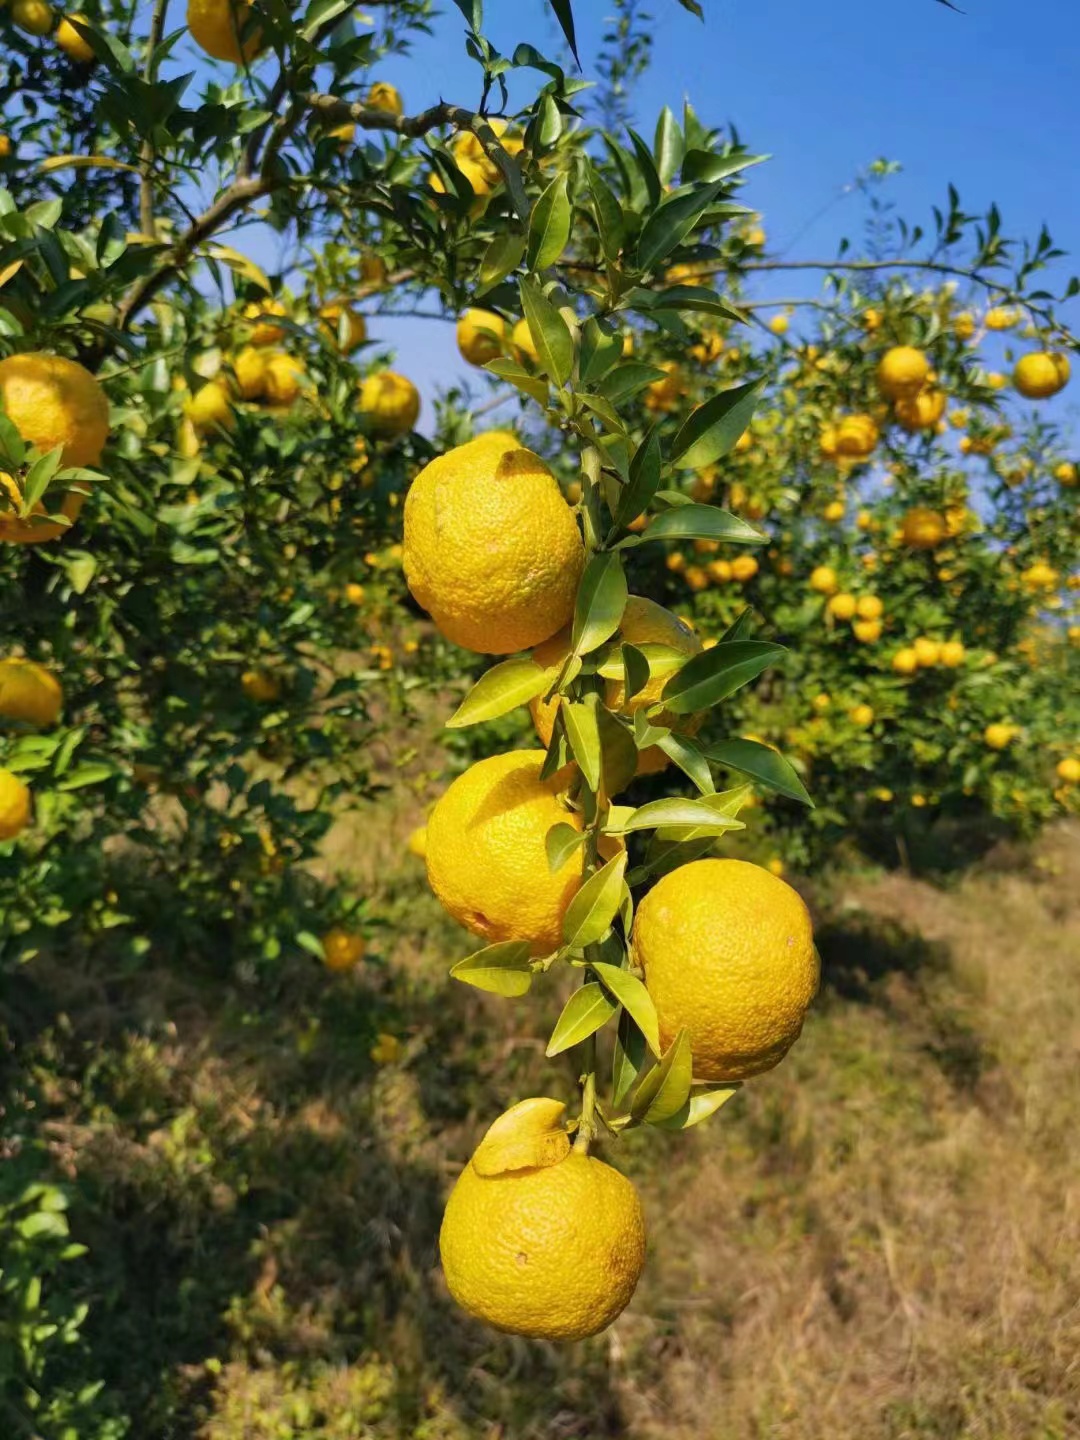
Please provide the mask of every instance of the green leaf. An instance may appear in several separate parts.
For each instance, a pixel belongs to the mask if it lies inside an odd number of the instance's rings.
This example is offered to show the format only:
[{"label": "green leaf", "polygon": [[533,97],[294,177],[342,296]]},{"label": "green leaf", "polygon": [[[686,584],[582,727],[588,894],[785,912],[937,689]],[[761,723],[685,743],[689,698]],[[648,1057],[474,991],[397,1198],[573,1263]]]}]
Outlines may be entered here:
[{"label": "green leaf", "polygon": [[637,749],[633,736],[624,723],[603,706],[598,704],[596,713],[600,745],[601,788],[606,796],[616,795],[627,786],[636,774],[638,759]]},{"label": "green leaf", "polygon": [[607,321],[602,322],[591,316],[585,323],[582,333],[580,376],[583,383],[595,383],[602,379],[618,361],[622,353],[623,341],[621,334]]},{"label": "green leaf", "polygon": [[590,966],[605,987],[632,1017],[645,1038],[650,1049],[658,1058],[661,1053],[658,1018],[653,1000],[642,981],[623,968],[611,964],[595,961]]},{"label": "green leaf", "polygon": [[665,185],[670,183],[682,164],[684,144],[681,130],[670,108],[665,105],[658,118],[653,146],[659,175]]},{"label": "green leaf", "polygon": [[700,286],[676,285],[654,292],[632,291],[626,302],[639,310],[654,312],[673,310],[682,313],[695,313],[724,318],[739,324],[749,323],[747,315],[737,307],[711,290]]},{"label": "green leaf", "polygon": [[500,357],[485,364],[484,368],[499,378],[506,380],[541,405],[546,405],[549,398],[549,385],[545,379],[526,370],[518,363],[508,358]]},{"label": "green leaf", "polygon": [[688,661],[681,671],[668,681],[662,693],[662,705],[678,714],[687,714],[710,708],[755,678],[786,653],[785,647],[770,642],[752,641],[734,641],[719,644]]},{"label": "green leaf", "polygon": [[657,742],[660,748],[690,779],[702,795],[714,794],[715,789],[708,761],[700,745],[692,739],[672,732]]},{"label": "green leaf", "polygon": [[495,237],[486,248],[480,267],[478,295],[485,293],[499,283],[517,268],[525,253],[525,239],[515,232],[507,232]]},{"label": "green leaf", "polygon": [[567,175],[563,172],[546,188],[535,203],[530,220],[525,262],[530,270],[541,271],[555,263],[563,253],[570,237],[572,207],[569,200]]},{"label": "green leaf", "polygon": [[711,151],[691,149],[686,154],[682,162],[682,177],[685,182],[712,182],[726,178],[743,170],[759,164],[770,158],[768,155],[751,155],[738,151],[725,155],[718,155]]},{"label": "green leaf", "polygon": [[686,1031],[682,1029],[671,1044],[658,1065],[651,1070],[640,1083],[631,1103],[631,1114],[635,1119],[654,1124],[667,1120],[680,1111],[689,1098],[692,1082],[692,1051]]},{"label": "green leaf", "polygon": [[751,606],[746,606],[740,613],[720,638],[720,643],[736,640],[749,639],[753,629],[753,610]]},{"label": "green leaf", "polygon": [[813,808],[813,802],[790,762],[766,745],[751,740],[733,739],[708,746],[706,752],[709,759],[748,775],[772,791]]},{"label": "green leaf", "polygon": [[631,461],[628,484],[622,489],[614,517],[614,524],[621,529],[647,510],[659,487],[662,461],[658,427],[654,426],[639,446]]},{"label": "green leaf", "polygon": [[625,235],[625,228],[621,207],[618,200],[593,163],[589,161],[586,165],[586,175],[594,205],[603,254],[608,263],[613,263],[617,260]]},{"label": "green leaf", "polygon": [[628,1012],[624,1010],[619,1019],[618,1030],[613,1054],[612,1099],[614,1104],[621,1107],[639,1076],[648,1054],[648,1048],[644,1036],[632,1020]]},{"label": "green leaf", "polygon": [[559,312],[544,295],[536,282],[526,277],[522,277],[519,286],[523,309],[542,369],[556,385],[563,386],[572,374],[574,355],[574,342],[569,328]]},{"label": "green leaf", "polygon": [[650,384],[666,377],[666,372],[655,366],[642,362],[629,362],[620,366],[605,377],[600,386],[601,391],[614,405],[620,405]]},{"label": "green leaf", "polygon": [[648,682],[650,675],[649,659],[638,647],[625,642],[621,647],[621,657],[623,669],[624,698],[629,701],[643,689]]},{"label": "green leaf", "polygon": [[711,1117],[737,1093],[740,1086],[696,1089],[692,1091],[683,1106],[673,1114],[664,1119],[648,1121],[666,1130],[679,1131],[688,1129]]},{"label": "green leaf", "polygon": [[712,505],[690,503],[674,507],[657,516],[651,521],[641,536],[641,541],[702,539],[739,544],[764,544],[769,537],[739,517]]},{"label": "green leaf", "polygon": [[762,391],[764,382],[759,380],[718,393],[691,413],[672,443],[671,462],[685,469],[701,469],[730,452],[749,425]]},{"label": "green leaf", "polygon": [[578,55],[573,15],[570,0],[548,0],[549,5],[554,12],[573,55],[580,67],[580,59]]},{"label": "green leaf", "polygon": [[547,831],[545,838],[545,845],[549,870],[553,874],[558,872],[584,842],[585,836],[583,831],[568,823],[558,822]]},{"label": "green leaf", "polygon": [[689,236],[703,213],[716,198],[723,182],[714,182],[671,197],[660,205],[645,223],[637,243],[636,262],[640,270],[649,271]]},{"label": "green leaf", "polygon": [[628,132],[634,151],[634,160],[648,200],[649,207],[653,209],[660,205],[663,194],[663,188],[650,151],[641,136],[630,128]]},{"label": "green leaf", "polygon": [[548,1058],[552,1058],[586,1039],[600,1029],[615,1013],[618,1007],[610,998],[598,982],[590,981],[575,991],[566,1004],[554,1028],[545,1053]]},{"label": "green leaf", "polygon": [[705,800],[674,797],[650,802],[633,811],[619,822],[617,830],[610,820],[604,832],[624,834],[662,827],[682,827],[720,834],[735,828],[745,828],[732,816],[723,814]]},{"label": "green leaf", "polygon": [[486,947],[456,963],[449,972],[452,977],[487,992],[510,998],[522,996],[530,989],[533,973],[529,958],[529,944],[525,941],[505,941]]},{"label": "green leaf", "polygon": [[595,792],[600,788],[601,767],[600,744],[596,707],[585,703],[572,703],[564,697],[561,702],[561,712],[571,751],[590,789]]},{"label": "green leaf", "polygon": [[600,419],[606,429],[611,433],[622,435],[626,434],[626,424],[611,403],[601,395],[594,395],[582,392],[579,397],[583,404]]},{"label": "green leaf", "polygon": [[34,509],[41,501],[53,478],[60,467],[63,450],[63,446],[57,446],[34,461],[27,473],[23,486],[22,514],[24,518],[32,514]]},{"label": "green leaf", "polygon": [[71,769],[57,784],[56,789],[66,792],[100,783],[113,777],[115,772],[112,766],[103,762],[86,762]]},{"label": "green leaf", "polygon": [[612,924],[620,906],[627,858],[624,850],[590,876],[582,885],[568,907],[563,920],[563,932],[566,945],[574,949],[581,949],[600,940]]},{"label": "green leaf", "polygon": [[556,676],[557,670],[540,668],[529,656],[512,658],[495,665],[481,676],[453,715],[446,723],[447,728],[458,729],[497,718],[532,700],[549,688]]},{"label": "green leaf", "polygon": [[617,630],[624,612],[628,595],[628,589],[621,558],[616,552],[601,552],[592,556],[585,568],[578,588],[572,634],[572,648],[579,656],[587,654],[599,647]]}]

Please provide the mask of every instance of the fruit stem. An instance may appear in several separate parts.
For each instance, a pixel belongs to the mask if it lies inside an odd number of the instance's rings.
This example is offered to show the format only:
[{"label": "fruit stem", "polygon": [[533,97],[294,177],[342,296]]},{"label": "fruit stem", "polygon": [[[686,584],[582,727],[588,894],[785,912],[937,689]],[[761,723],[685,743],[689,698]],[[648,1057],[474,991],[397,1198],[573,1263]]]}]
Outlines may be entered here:
[{"label": "fruit stem", "polygon": [[586,1064],[582,1082],[582,1107],[578,1129],[574,1144],[574,1150],[582,1154],[587,1155],[596,1133],[596,1103],[597,1099],[596,1080],[597,1046],[596,1037],[594,1033],[585,1043]]}]

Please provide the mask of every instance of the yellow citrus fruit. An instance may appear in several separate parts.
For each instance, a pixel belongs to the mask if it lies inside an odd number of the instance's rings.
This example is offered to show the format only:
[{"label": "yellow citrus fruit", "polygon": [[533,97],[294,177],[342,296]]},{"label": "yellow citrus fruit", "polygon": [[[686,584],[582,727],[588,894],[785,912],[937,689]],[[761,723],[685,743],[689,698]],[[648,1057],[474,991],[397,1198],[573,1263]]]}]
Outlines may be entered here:
[{"label": "yellow citrus fruit", "polygon": [[798,892],[764,869],[735,859],[704,859],[686,864],[664,876],[639,904],[633,927],[631,947],[659,1016],[661,1042],[666,1047],[685,1028],[693,1051],[695,1078],[712,1081],[738,1080],[769,1070],[780,1061],[800,1034],[805,1013],[818,988],[819,966],[809,914]]},{"label": "yellow citrus fruit", "polygon": [[320,317],[330,332],[335,343],[340,343],[341,316],[345,315],[346,337],[342,348],[346,353],[350,353],[367,339],[367,324],[363,315],[340,302],[334,302],[321,307]]},{"label": "yellow citrus fruit", "polygon": [[837,590],[838,581],[834,570],[828,566],[818,566],[812,572],[809,578],[809,585],[812,590],[825,595],[832,595]]},{"label": "yellow citrus fruit", "polygon": [[[42,501],[35,505],[30,516],[23,518],[18,514],[23,502],[23,494],[18,483],[11,475],[0,471],[0,542],[19,544],[35,544],[48,542],[63,536],[79,517],[85,500],[85,495],[74,491],[61,491],[54,485],[47,493],[48,506]],[[46,517],[58,514],[66,518],[68,525]]]},{"label": "yellow citrus fruit", "polygon": [[340,125],[332,127],[327,130],[327,137],[337,139],[341,148],[345,149],[355,140],[356,128],[355,123],[347,122]]},{"label": "yellow citrus fruit", "polygon": [[352,968],[363,958],[365,951],[365,942],[362,935],[335,927],[324,934],[322,938],[323,957],[325,966],[332,971],[344,971]]},{"label": "yellow citrus fruit", "polygon": [[363,586],[356,582],[348,582],[344,588],[344,595],[347,603],[358,606],[364,602],[366,592]]},{"label": "yellow citrus fruit", "polygon": [[1006,749],[1017,733],[1016,727],[1008,723],[996,722],[987,726],[984,732],[984,741],[988,748],[998,751]]},{"label": "yellow citrus fruit", "polygon": [[477,366],[483,366],[503,353],[507,340],[505,320],[495,312],[473,308],[465,311],[457,322],[456,335],[459,352],[468,363]]},{"label": "yellow citrus fruit", "polygon": [[92,374],[76,361],[39,352],[14,355],[0,362],[0,397],[7,415],[25,441],[45,453],[61,444],[63,465],[69,467],[96,466],[109,432],[109,405],[104,391]]},{"label": "yellow citrus fruit", "polygon": [[823,512],[823,517],[826,522],[831,523],[836,523],[842,520],[846,511],[846,507],[843,501],[838,500],[828,503]]},{"label": "yellow citrus fruit", "polygon": [[930,372],[930,366],[924,354],[911,346],[898,346],[890,349],[882,356],[877,369],[877,384],[883,394],[893,400],[916,395],[926,383]]},{"label": "yellow citrus fruit", "polygon": [[55,724],[59,716],[63,698],[62,687],[52,673],[43,666],[27,660],[9,658],[0,660],[0,719],[14,721],[40,728],[48,728]]},{"label": "yellow citrus fruit", "polygon": [[902,397],[895,402],[894,413],[899,424],[905,429],[913,433],[925,429],[934,429],[945,412],[946,400],[945,392],[939,389],[927,388],[912,396]]},{"label": "yellow citrus fruit", "polygon": [[1002,331],[1013,327],[1017,324],[1020,317],[1019,312],[1010,308],[1002,307],[995,307],[986,312],[984,319],[985,326],[988,330],[997,331]]},{"label": "yellow citrus fruit", "polygon": [[1073,757],[1066,757],[1059,761],[1055,768],[1057,777],[1066,784],[1080,784],[1080,759]]},{"label": "yellow citrus fruit", "polygon": [[0,841],[12,840],[29,824],[30,812],[30,792],[19,778],[6,769],[0,769]]},{"label": "yellow citrus fruit", "polygon": [[646,1247],[644,1220],[636,1189],[626,1177],[595,1157],[571,1148],[560,1123],[565,1108],[557,1101],[537,1098],[521,1102],[497,1120],[458,1178],[448,1200],[438,1243],[449,1292],[464,1311],[502,1331],[553,1341],[579,1340],[601,1332],[622,1312],[632,1296],[644,1264]]},{"label": "yellow citrus fruit", "polygon": [[872,417],[863,413],[844,417],[835,428],[835,453],[850,458],[864,458],[873,451],[879,441],[879,430]]},{"label": "yellow citrus fruit", "polygon": [[840,592],[831,596],[826,605],[827,612],[838,620],[846,621],[855,617],[857,604],[856,597],[846,592]]},{"label": "yellow citrus fruit", "polygon": [[1054,476],[1058,483],[1065,487],[1076,486],[1080,477],[1080,470],[1075,463],[1066,461],[1059,464],[1054,471]]},{"label": "yellow citrus fruit", "polygon": [[366,103],[368,107],[388,113],[398,117],[402,116],[404,112],[403,100],[396,87],[386,82],[377,81],[371,85],[366,98]]},{"label": "yellow citrus fruit", "polygon": [[266,387],[269,359],[263,348],[249,345],[239,351],[233,361],[233,369],[237,390],[242,398],[249,401],[254,401],[262,398]]},{"label": "yellow citrus fruit", "polygon": [[968,341],[974,336],[976,329],[975,317],[966,311],[956,316],[953,325],[953,330],[956,337],[962,341]]},{"label": "yellow citrus fruit", "polygon": [[677,361],[670,360],[659,363],[658,368],[666,372],[664,378],[652,382],[645,388],[644,401],[647,409],[654,413],[669,412],[677,408],[686,391],[686,382]]},{"label": "yellow citrus fruit", "polygon": [[202,50],[213,58],[239,65],[252,60],[262,48],[262,34],[257,30],[245,39],[240,40],[251,16],[251,7],[240,0],[188,0],[187,13],[187,26],[194,41]]},{"label": "yellow citrus fruit", "polygon": [[359,411],[376,434],[390,438],[409,433],[415,427],[421,408],[419,392],[409,379],[393,371],[384,371],[370,375],[362,382],[359,398]]},{"label": "yellow citrus fruit", "polygon": [[56,13],[45,0],[14,0],[11,9],[11,18],[16,27],[35,36],[45,36],[52,28]]},{"label": "yellow citrus fruit", "polygon": [[1064,388],[1070,378],[1071,370],[1068,358],[1062,352],[1037,352],[1021,357],[1014,370],[1013,377],[1014,386],[1021,395],[1030,399],[1042,399],[1051,397]]},{"label": "yellow citrus fruit", "polygon": [[13,152],[13,146],[10,137],[6,134],[0,132],[0,161],[9,158]]},{"label": "yellow citrus fruit", "polygon": [[215,379],[201,386],[192,396],[186,405],[186,413],[197,433],[201,433],[218,428],[228,431],[234,429],[235,421],[228,393],[223,380]]},{"label": "yellow citrus fruit", "polygon": [[919,667],[918,655],[913,647],[903,647],[894,654],[891,663],[892,668],[895,673],[903,675],[910,675],[915,673]]},{"label": "yellow citrus fruit", "polygon": [[852,630],[855,637],[860,643],[875,643],[881,636],[883,627],[881,621],[877,619],[860,619],[853,623]]},{"label": "yellow citrus fruit", "polygon": [[241,677],[241,688],[245,697],[257,703],[271,703],[279,698],[281,693],[280,681],[271,673],[263,669],[252,669],[244,672]]},{"label": "yellow citrus fruit", "polygon": [[780,314],[773,317],[768,323],[768,327],[773,334],[781,336],[787,333],[790,323],[789,317],[784,314]]},{"label": "yellow citrus fruit", "polygon": [[414,829],[408,837],[407,848],[410,853],[420,858],[425,858],[427,851],[427,825],[422,825]]},{"label": "yellow citrus fruit", "polygon": [[272,317],[286,315],[286,309],[284,304],[276,299],[250,303],[244,310],[244,318],[252,324],[250,344],[257,346],[276,344],[283,339],[286,332],[283,326],[275,324]]},{"label": "yellow citrus fruit", "polygon": [[830,695],[826,692],[821,692],[814,696],[811,702],[812,709],[818,714],[823,714],[829,711],[832,705],[832,700]]},{"label": "yellow citrus fruit", "polygon": [[537,363],[539,358],[527,319],[520,319],[514,326],[510,335],[510,346],[513,354],[519,363],[526,365]]},{"label": "yellow citrus fruit", "polygon": [[[648,598],[633,595],[628,598],[618,632],[621,640],[637,646],[652,644],[665,646],[688,658],[701,652],[701,642],[688,625],[673,613]],[[658,702],[671,672],[651,674],[643,689],[627,701],[623,679],[610,679],[605,682],[605,704],[611,710],[628,715]],[[557,697],[546,703],[541,695],[529,704],[537,735],[546,747],[550,742],[559,703]],[[535,648],[534,660],[545,669],[559,666],[570,652],[569,635],[564,631]],[[671,728],[681,734],[693,734],[701,727],[704,715],[681,716],[665,710],[655,721],[657,725]],[[636,774],[657,774],[669,764],[668,756],[657,745],[639,752]]]},{"label": "yellow citrus fruit", "polygon": [[940,663],[947,668],[958,668],[963,662],[966,655],[965,646],[959,641],[951,640],[941,643],[939,658]]},{"label": "yellow citrus fruit", "polygon": [[709,576],[715,583],[729,583],[733,577],[733,571],[731,563],[726,560],[720,559],[709,562],[706,568]]},{"label": "yellow citrus fruit", "polygon": [[90,28],[87,16],[77,12],[68,17],[62,17],[55,34],[55,41],[71,60],[79,64],[91,64],[95,58],[93,47],[89,44],[73,22],[77,22],[84,27]]},{"label": "yellow citrus fruit", "polygon": [[870,332],[876,331],[880,327],[882,319],[881,312],[874,308],[869,308],[863,313],[862,322],[863,326]]},{"label": "yellow citrus fruit", "polygon": [[849,712],[849,718],[858,728],[867,728],[873,723],[874,713],[871,706],[865,703],[854,706]]},{"label": "yellow citrus fruit", "polygon": [[291,406],[300,394],[306,366],[301,358],[282,352],[274,352],[267,359],[262,398],[267,405],[284,408]]},{"label": "yellow citrus fruit", "polygon": [[927,550],[936,548],[947,537],[947,527],[944,518],[936,512],[925,507],[912,507],[904,516],[900,534],[902,543],[910,549]]},{"label": "yellow citrus fruit", "polygon": [[1032,591],[1051,590],[1058,584],[1059,574],[1057,569],[1040,560],[1035,562],[1021,573],[1020,579],[1026,589]]},{"label": "yellow citrus fruit", "polygon": [[570,618],[585,557],[583,543],[573,514],[547,464],[506,432],[488,432],[430,462],[413,481],[405,502],[403,562],[406,580],[413,595],[448,639],[474,652],[502,654],[530,647],[556,633]]},{"label": "yellow citrus fruit", "polygon": [[567,808],[559,795],[556,778],[542,782],[539,775],[546,755],[541,750],[531,750],[491,756],[475,763],[452,783],[432,811],[427,827],[427,875],[433,890],[447,911],[468,930],[490,942],[526,940],[534,954],[546,954],[559,945],[563,914],[581,884],[582,857],[576,851],[554,875],[549,869],[545,845],[546,833],[558,822],[582,828],[581,816]]},{"label": "yellow citrus fruit", "polygon": [[926,637],[918,637],[914,642],[912,647],[916,656],[917,662],[920,668],[932,668],[940,662],[941,656],[941,647],[940,642]]},{"label": "yellow citrus fruit", "polygon": [[734,580],[742,583],[748,581],[758,574],[759,564],[755,557],[748,555],[739,555],[731,563],[731,573]]},{"label": "yellow citrus fruit", "polygon": [[876,620],[882,617],[884,609],[883,603],[878,596],[871,595],[865,595],[858,598],[856,609],[860,619],[869,620]]}]

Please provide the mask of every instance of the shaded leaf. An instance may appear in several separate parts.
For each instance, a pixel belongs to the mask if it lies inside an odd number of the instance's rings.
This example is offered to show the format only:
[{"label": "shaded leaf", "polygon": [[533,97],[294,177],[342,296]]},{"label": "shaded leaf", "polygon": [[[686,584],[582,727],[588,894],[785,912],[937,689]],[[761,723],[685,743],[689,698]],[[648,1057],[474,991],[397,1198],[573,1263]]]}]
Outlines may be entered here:
[{"label": "shaded leaf", "polygon": [[756,781],[777,793],[813,808],[813,802],[790,762],[769,747],[756,741],[741,739],[733,739],[710,745],[706,752],[711,760],[751,776]]},{"label": "shaded leaf", "polygon": [[644,983],[625,969],[605,962],[593,961],[591,967],[605,987],[632,1017],[653,1053],[659,1057],[661,1053],[658,1019],[654,1003]]},{"label": "shaded leaf", "polygon": [[785,647],[770,642],[752,641],[734,641],[719,644],[688,661],[681,671],[668,681],[662,693],[663,705],[678,714],[686,714],[710,708],[755,678],[786,653]]},{"label": "shaded leaf", "polygon": [[618,1008],[598,982],[590,981],[575,991],[566,1004],[554,1028],[545,1052],[546,1056],[550,1058],[561,1053],[586,1039],[607,1023]]},{"label": "shaded leaf", "polygon": [[763,387],[760,380],[719,392],[691,413],[673,441],[671,453],[672,463],[687,469],[700,469],[729,453],[750,424]]},{"label": "shaded leaf", "polygon": [[668,1119],[679,1111],[689,1098],[692,1082],[692,1051],[686,1031],[681,1030],[661,1060],[641,1081],[631,1102],[631,1114],[635,1119],[655,1123]]},{"label": "shaded leaf", "polygon": [[522,277],[519,284],[523,310],[538,357],[540,366],[556,385],[563,386],[572,373],[574,354],[574,341],[568,326],[558,311],[544,295],[535,281]]},{"label": "shaded leaf", "polygon": [[584,882],[567,909],[563,923],[564,940],[570,948],[579,949],[599,941],[611,925],[618,911],[627,859],[625,852],[620,852]]},{"label": "shaded leaf", "polygon": [[586,565],[577,593],[572,634],[572,647],[579,656],[595,650],[615,633],[622,619],[628,595],[628,589],[620,555],[611,551],[594,554]]},{"label": "shaded leaf", "polygon": [[550,827],[545,836],[545,846],[549,871],[554,874],[562,868],[575,852],[584,842],[585,836],[583,831],[568,823],[560,822]]},{"label": "shaded leaf", "polygon": [[544,270],[559,259],[569,239],[571,224],[571,206],[568,195],[567,174],[561,173],[543,192],[535,203],[530,220],[526,253],[526,262],[530,270]]}]

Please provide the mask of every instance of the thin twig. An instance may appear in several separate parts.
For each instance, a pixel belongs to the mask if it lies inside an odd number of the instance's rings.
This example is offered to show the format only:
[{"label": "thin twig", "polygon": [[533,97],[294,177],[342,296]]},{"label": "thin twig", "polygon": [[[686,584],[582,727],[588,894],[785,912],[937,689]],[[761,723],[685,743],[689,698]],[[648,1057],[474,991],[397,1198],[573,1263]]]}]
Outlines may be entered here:
[{"label": "thin twig", "polygon": [[[140,153],[140,227],[143,233],[156,238],[153,189],[153,167],[156,158],[152,126],[143,141]],[[163,36],[169,0],[155,0],[147,41],[147,46],[143,69],[143,79],[148,84],[153,82],[156,61],[156,52]]]}]

